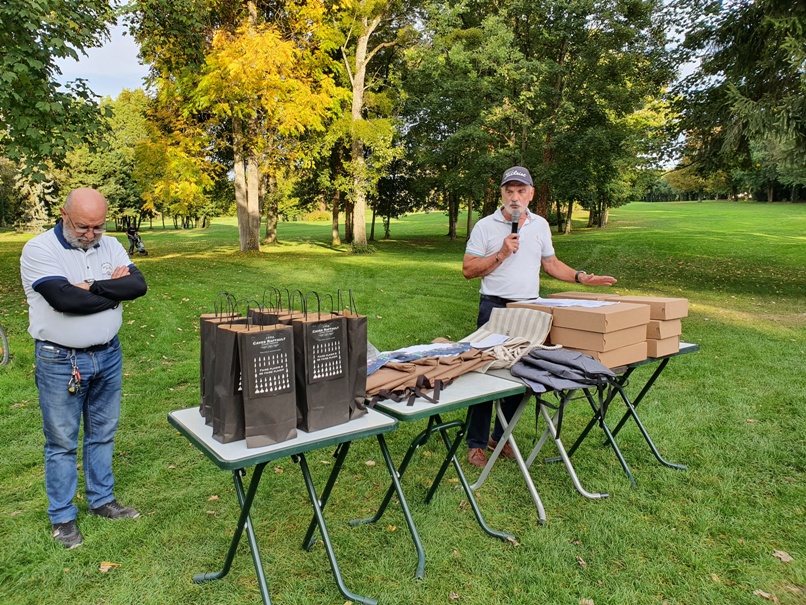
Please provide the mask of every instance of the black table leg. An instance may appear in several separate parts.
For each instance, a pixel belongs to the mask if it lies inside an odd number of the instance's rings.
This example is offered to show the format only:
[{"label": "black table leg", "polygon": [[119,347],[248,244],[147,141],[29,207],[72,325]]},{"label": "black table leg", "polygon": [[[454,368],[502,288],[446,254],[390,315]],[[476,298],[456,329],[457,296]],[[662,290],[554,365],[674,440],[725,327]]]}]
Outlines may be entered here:
[{"label": "black table leg", "polygon": [[615,389],[620,395],[628,409],[624,417],[632,416],[636,423],[645,440],[649,446],[653,454],[659,462],[668,467],[678,470],[686,470],[686,466],[681,464],[669,462],[663,458],[638,416],[634,406],[631,402],[621,386],[616,386]]},{"label": "black table leg", "polygon": [[264,571],[249,513],[254,500],[257,489],[267,462],[256,465],[254,473],[247,492],[245,496],[240,474],[242,470],[233,470],[233,477],[237,496],[241,509],[241,513],[222,570],[214,573],[198,574],[193,577],[194,582],[199,583],[223,578],[230,570],[239,542],[245,528],[246,529],[261,595],[264,605],[270,605],[270,599]]},{"label": "black table leg", "polygon": [[[330,475],[327,483],[322,493],[320,500],[320,505],[323,510],[328,500],[333,487],[334,486],[350,447],[351,442],[345,442],[338,446],[336,452],[336,461]],[[313,535],[317,525],[316,517],[314,516],[311,521],[307,532],[303,540],[302,548],[309,551],[314,546],[315,542]]]},{"label": "black table leg", "polygon": [[299,463],[314,512],[317,524],[319,528],[335,580],[340,591],[347,599],[368,605],[377,605],[377,600],[356,594],[347,589],[340,572],[333,548],[328,533],[320,504],[315,490],[306,459],[304,454],[298,454],[292,457],[294,461]]},{"label": "black table leg", "polygon": [[455,454],[467,430],[472,412],[472,407],[468,412],[465,422],[452,443],[447,435],[446,428],[452,423],[442,424],[440,417],[436,416],[439,427],[439,431],[448,453],[426,497],[426,503],[430,502],[450,463],[452,463],[467,497],[468,501],[481,528],[489,535],[503,541],[516,540],[515,535],[493,529],[486,524],[476,500],[460,464],[456,458]]}]

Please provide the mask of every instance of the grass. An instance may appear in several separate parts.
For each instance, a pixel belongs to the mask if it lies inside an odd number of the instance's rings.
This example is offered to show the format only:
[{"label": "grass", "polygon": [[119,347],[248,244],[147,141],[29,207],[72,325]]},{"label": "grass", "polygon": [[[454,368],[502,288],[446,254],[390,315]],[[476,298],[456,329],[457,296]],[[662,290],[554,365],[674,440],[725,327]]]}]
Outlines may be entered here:
[{"label": "grass", "polygon": [[[493,540],[479,530],[450,471],[430,506],[422,502],[442,448],[435,442],[420,448],[403,482],[427,554],[426,579],[414,581],[415,553],[398,506],[392,506],[378,526],[348,527],[347,520],[373,511],[388,481],[374,439],[355,443],[325,513],[348,587],[386,603],[543,604],[761,604],[765,594],[783,605],[806,604],[806,242],[806,205],[729,203],[631,204],[612,212],[610,227],[554,237],[558,256],[572,266],[618,277],[617,293],[686,296],[691,302],[683,339],[701,344],[701,352],[674,360],[643,402],[643,419],[667,458],[689,465],[684,473],[658,466],[633,425],[618,436],[639,485],[632,489],[612,453],[587,440],[574,458],[578,473],[587,489],[610,492],[608,501],[587,501],[575,492],[562,466],[537,464],[531,470],[547,510],[548,524],[539,527],[534,508],[514,464],[499,464],[477,496],[489,525],[516,533],[518,546]],[[43,481],[42,438],[25,301],[19,281],[18,257],[26,236],[0,231],[0,320],[9,334],[12,362],[0,370],[0,603],[14,604],[211,604],[261,601],[247,545],[243,542],[230,574],[218,583],[192,584],[192,574],[219,570],[238,513],[231,477],[219,471],[166,423],[167,412],[198,404],[198,314],[211,311],[216,291],[225,290],[257,300],[270,285],[334,293],[339,288],[353,288],[360,311],[369,315],[369,338],[381,349],[462,336],[474,330],[478,284],[460,277],[464,241],[449,242],[444,214],[432,213],[393,220],[393,239],[375,241],[376,255],[352,255],[329,245],[329,224],[280,224],[281,244],[252,255],[237,252],[237,229],[231,219],[219,219],[206,231],[143,230],[150,256],[135,259],[151,286],[148,296],[126,305],[121,335],[125,360],[123,411],[115,458],[118,497],[145,513],[140,521],[112,523],[86,515],[86,502],[78,500],[85,545],[68,553],[50,538]],[[342,604],[320,541],[311,553],[299,549],[310,515],[299,469],[287,458],[268,469],[253,516],[274,604]],[[398,462],[421,425],[412,422],[387,437],[392,455]],[[588,421],[582,404],[569,407],[563,426],[567,441]],[[330,450],[308,456],[319,488],[333,464]],[[518,426],[519,442],[525,450],[537,434],[533,413]],[[542,295],[579,287],[543,277]],[[98,569],[104,560],[121,564],[105,574]],[[787,552],[795,560],[783,563],[773,552]]]}]

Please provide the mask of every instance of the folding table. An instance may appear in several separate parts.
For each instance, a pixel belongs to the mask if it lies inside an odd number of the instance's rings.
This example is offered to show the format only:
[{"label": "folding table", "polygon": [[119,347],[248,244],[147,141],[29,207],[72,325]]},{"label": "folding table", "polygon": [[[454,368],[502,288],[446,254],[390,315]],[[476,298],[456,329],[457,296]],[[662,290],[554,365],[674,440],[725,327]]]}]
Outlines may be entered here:
[{"label": "folding table", "polygon": [[[442,413],[469,408],[474,405],[504,397],[527,393],[525,384],[509,379],[473,372],[459,376],[450,386],[442,391],[438,403],[432,403],[422,398],[416,398],[410,406],[407,401],[396,402],[389,400],[377,401],[375,408],[402,422],[412,422],[427,419],[427,426],[413,440],[398,469],[398,475],[401,480],[416,450],[427,442],[434,433],[439,434],[447,450],[446,455],[425,498],[426,504],[431,501],[449,466],[453,465],[472,509],[480,526],[487,534],[505,541],[515,537],[511,534],[495,530],[489,527],[484,520],[469,484],[455,455],[469,424],[472,409],[468,409],[465,420],[443,421]],[[353,521],[353,525],[376,522],[381,518],[396,488],[393,484],[388,490],[376,514],[372,517]],[[534,488],[528,475],[528,470],[522,467],[527,483]],[[453,441],[449,436],[448,429],[458,429]],[[533,495],[539,499],[535,490]]]},{"label": "folding table", "polygon": [[[201,582],[223,578],[229,572],[242,534],[246,531],[263,603],[270,605],[268,589],[250,513],[264,469],[270,461],[289,456],[300,466],[314,513],[314,517],[302,546],[309,549],[313,543],[312,535],[318,525],[332,571],[340,592],[349,600],[374,605],[377,600],[350,592],[344,584],[323,515],[323,510],[340,471],[352,440],[376,436],[392,482],[392,488],[397,495],[418,554],[417,576],[422,577],[425,559],[423,548],[385,442],[384,434],[396,430],[397,420],[374,410],[368,410],[368,414],[340,425],[311,433],[299,431],[296,438],[271,446],[249,449],[243,440],[225,444],[220,443],[212,437],[212,428],[207,425],[196,407],[170,412],[167,420],[220,469],[232,471],[237,496],[241,511],[223,567],[219,572],[194,575],[194,582]],[[334,445],[338,446],[336,460],[325,488],[318,498],[305,457],[307,452]],[[247,467],[255,466],[251,481],[245,493],[241,478]]]},{"label": "folding table", "polygon": [[[625,473],[633,486],[637,486],[634,477],[616,442],[615,438],[630,417],[634,420],[655,458],[663,465],[678,470],[686,470],[685,465],[670,462],[664,459],[638,416],[636,409],[668,364],[672,358],[698,351],[700,345],[681,341],[678,352],[657,358],[651,358],[613,369],[617,377],[604,397],[594,397],[590,389],[582,390],[593,411],[592,418],[568,451],[568,457],[573,454],[594,426],[599,423],[607,439],[604,444],[612,447]],[[657,366],[643,385],[635,399],[631,400],[626,391],[630,378],[636,369],[651,364],[657,364]],[[612,431],[606,423],[607,410],[617,396],[622,400],[627,409]],[[554,458],[547,461],[555,462],[560,459]]]},{"label": "folding table", "polygon": [[[674,469],[685,470],[685,465],[668,462],[662,457],[637,413],[636,408],[666,367],[672,358],[700,350],[698,344],[681,343],[678,352],[658,358],[652,358],[613,369],[617,376],[613,384],[603,389],[580,389],[593,410],[593,416],[569,450],[566,450],[560,437],[560,427],[558,423],[566,406],[574,397],[576,390],[557,393],[557,405],[550,405],[545,398],[545,393],[535,395],[540,414],[546,422],[546,428],[524,463],[512,434],[533,393],[529,389],[508,424],[499,408],[497,414],[505,430],[503,435],[476,483],[470,489],[478,489],[484,482],[501,451],[505,442],[509,442],[515,454],[517,463],[525,469],[524,474],[531,492],[536,494],[528,470],[549,438],[553,440],[561,456],[545,460],[551,462],[563,461],[577,491],[587,498],[596,499],[609,497],[607,493],[590,492],[584,489],[580,483],[570,458],[595,425],[599,424],[607,438],[603,445],[611,445],[632,486],[637,484],[614,438],[630,417],[634,420],[655,457],[664,465]],[[636,369],[651,364],[658,365],[643,385],[635,399],[631,400],[626,391],[629,379]],[[617,396],[628,408],[612,431],[605,420],[608,408]],[[494,375],[521,383],[520,379],[511,375],[508,370],[495,370]],[[539,499],[535,499],[540,521],[545,521],[545,514]],[[553,415],[549,412],[549,408],[556,410]]]}]

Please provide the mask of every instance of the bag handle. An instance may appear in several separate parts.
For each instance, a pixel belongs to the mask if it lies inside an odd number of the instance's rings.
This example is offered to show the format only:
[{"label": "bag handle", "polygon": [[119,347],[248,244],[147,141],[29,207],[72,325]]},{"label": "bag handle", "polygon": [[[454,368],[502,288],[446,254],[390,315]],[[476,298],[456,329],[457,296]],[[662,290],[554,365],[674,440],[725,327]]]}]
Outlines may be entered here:
[{"label": "bag handle", "polygon": [[304,298],[304,317],[306,321],[308,318],[308,297],[313,294],[316,298],[317,306],[317,319],[321,319],[321,299],[318,293],[314,291],[309,291]]},{"label": "bag handle", "polygon": [[[229,293],[225,291],[221,291],[216,294],[214,301],[214,312],[217,317],[221,317],[230,316],[234,314],[236,310],[234,297]],[[223,312],[225,308],[227,312]]]},{"label": "bag handle", "polygon": [[[358,315],[358,311],[354,301],[353,290],[349,288],[348,292],[347,309],[353,314]],[[342,298],[342,294],[343,290],[339,289],[337,293],[338,299],[338,312],[341,313],[345,308],[345,304]]]}]

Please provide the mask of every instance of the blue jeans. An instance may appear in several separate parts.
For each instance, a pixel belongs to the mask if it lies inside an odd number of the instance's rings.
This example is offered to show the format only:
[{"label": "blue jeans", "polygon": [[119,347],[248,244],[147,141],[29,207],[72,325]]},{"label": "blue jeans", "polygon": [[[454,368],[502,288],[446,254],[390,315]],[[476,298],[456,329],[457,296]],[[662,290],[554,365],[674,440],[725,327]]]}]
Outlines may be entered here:
[{"label": "blue jeans", "polygon": [[[490,433],[490,424],[492,416],[493,402],[489,401],[475,405],[470,408],[471,417],[466,437],[466,442],[469,449],[478,448],[487,449]],[[477,327],[479,328],[488,322],[493,309],[506,307],[506,302],[494,301],[482,296],[479,305],[479,311],[477,319]],[[501,409],[508,422],[512,418],[522,398],[520,394],[501,399]],[[496,442],[500,440],[504,430],[497,416],[496,417],[491,437]]]},{"label": "blue jeans", "polygon": [[[91,352],[80,352],[47,342],[35,341],[36,366],[35,375],[43,421],[46,493],[49,501],[48,514],[52,523],[60,523],[76,519],[78,509],[73,502],[78,483],[77,456],[79,428],[83,417],[84,426],[83,457],[87,504],[91,509],[98,508],[114,499],[112,464],[115,434],[118,427],[122,387],[122,355],[119,341],[116,336],[105,349]],[[73,358],[81,376],[80,391],[71,395],[68,389],[73,367],[71,360]]]}]

